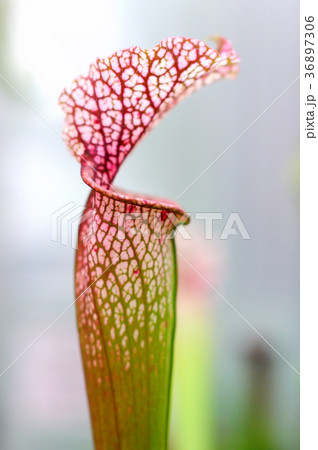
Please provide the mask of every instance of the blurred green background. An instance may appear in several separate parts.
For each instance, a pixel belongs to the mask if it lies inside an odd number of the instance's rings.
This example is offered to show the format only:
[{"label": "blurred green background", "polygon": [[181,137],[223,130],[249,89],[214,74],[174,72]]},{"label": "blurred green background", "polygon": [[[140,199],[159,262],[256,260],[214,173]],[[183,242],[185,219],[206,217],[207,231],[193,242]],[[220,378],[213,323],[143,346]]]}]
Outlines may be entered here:
[{"label": "blurred green background", "polygon": [[[198,175],[222,153],[298,76],[298,2],[294,0],[258,2],[247,0],[210,1],[94,0],[89,2],[24,0],[0,0],[0,73],[7,81],[0,78],[1,194],[1,302],[0,306],[1,372],[73,301],[74,248],[51,240],[51,215],[69,201],[84,206],[89,188],[80,180],[79,165],[69,153],[61,138],[63,116],[57,104],[59,92],[96,57],[107,56],[117,49],[135,45],[151,48],[166,36],[180,35],[202,39],[218,34],[230,38],[241,59],[241,70],[237,80],[221,82],[203,89],[177,106],[128,158],[116,179],[119,186],[139,192],[176,199]],[[299,371],[299,333],[298,148],[299,132],[297,81],[177,200],[188,212],[222,212],[223,219],[215,222],[213,240],[204,240],[203,221],[193,220],[189,227],[193,240],[177,239],[178,248],[213,288],[180,259],[179,266],[178,318],[170,441],[172,450],[293,450],[299,448],[299,375],[256,333],[258,332]],[[68,449],[92,449],[88,410],[76,330],[75,311],[72,306],[39,340],[0,377],[0,448],[7,450]],[[219,238],[230,212],[238,212],[252,238],[244,241],[238,233],[223,241]],[[225,301],[230,303],[257,331],[253,330]]]}]

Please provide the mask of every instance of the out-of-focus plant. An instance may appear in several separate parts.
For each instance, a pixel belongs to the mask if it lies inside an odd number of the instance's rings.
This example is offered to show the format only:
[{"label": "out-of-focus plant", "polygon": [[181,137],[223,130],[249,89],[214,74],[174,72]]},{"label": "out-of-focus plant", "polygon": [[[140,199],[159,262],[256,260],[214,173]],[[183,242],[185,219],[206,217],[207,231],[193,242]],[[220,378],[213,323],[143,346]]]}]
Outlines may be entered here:
[{"label": "out-of-focus plant", "polygon": [[238,69],[238,58],[229,41],[219,37],[217,51],[198,40],[175,37],[165,39],[150,51],[135,47],[117,52],[105,59],[97,59],[90,67],[88,74],[75,79],[72,85],[61,94],[60,103],[66,115],[64,134],[65,140],[81,164],[81,174],[84,181],[92,188],[79,231],[79,243],[76,259],[76,281],[77,317],[95,445],[96,449],[164,449],[167,445],[170,387],[175,324],[176,262],[173,232],[178,224],[188,222],[188,216],[175,203],[120,192],[111,185],[123,161],[133,148],[170,108],[187,95],[204,84],[226,77],[233,77]]},{"label": "out-of-focus plant", "polygon": [[191,239],[183,239],[179,233],[176,240],[178,251],[181,257],[178,262],[178,312],[173,373],[173,384],[170,446],[172,450],[191,450],[195,448],[202,450],[211,450],[218,449],[216,441],[216,429],[215,370],[215,342],[216,318],[213,292],[208,284],[190,267],[186,261],[190,261],[199,273],[214,286],[219,285],[222,269],[223,255],[214,241],[209,244],[204,240],[204,234],[192,223],[188,230]]},{"label": "out-of-focus plant", "polygon": [[238,450],[281,450],[282,447],[275,435],[274,419],[272,415],[272,403],[274,398],[272,372],[272,360],[267,348],[255,341],[252,347],[248,349],[243,358],[246,378],[246,392],[242,399],[236,402],[234,416],[231,424],[227,425],[231,432],[223,436],[219,445],[220,450],[226,450],[230,448],[234,448]]}]

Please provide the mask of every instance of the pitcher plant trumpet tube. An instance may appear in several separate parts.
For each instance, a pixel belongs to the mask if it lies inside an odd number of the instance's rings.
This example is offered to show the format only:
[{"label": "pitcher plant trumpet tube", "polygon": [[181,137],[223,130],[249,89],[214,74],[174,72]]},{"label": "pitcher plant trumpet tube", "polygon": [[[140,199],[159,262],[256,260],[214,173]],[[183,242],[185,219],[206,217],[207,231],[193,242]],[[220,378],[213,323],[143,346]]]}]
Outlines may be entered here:
[{"label": "pitcher plant trumpet tube", "polygon": [[59,101],[65,115],[64,139],[81,164],[81,177],[92,188],[79,230],[78,247],[76,255],[76,302],[79,333],[95,445],[96,449],[162,450],[167,447],[169,404],[176,308],[177,269],[173,233],[178,224],[186,224],[189,219],[182,209],[171,201],[139,196],[115,189],[112,183],[123,161],[146,133],[174,106],[183,98],[205,84],[224,78],[234,77],[237,73],[239,60],[229,41],[218,36],[216,51],[199,40],[171,36],[150,50],[133,47],[116,52],[108,58],[96,60],[90,67],[87,75],[77,77],[71,85],[62,92]]}]

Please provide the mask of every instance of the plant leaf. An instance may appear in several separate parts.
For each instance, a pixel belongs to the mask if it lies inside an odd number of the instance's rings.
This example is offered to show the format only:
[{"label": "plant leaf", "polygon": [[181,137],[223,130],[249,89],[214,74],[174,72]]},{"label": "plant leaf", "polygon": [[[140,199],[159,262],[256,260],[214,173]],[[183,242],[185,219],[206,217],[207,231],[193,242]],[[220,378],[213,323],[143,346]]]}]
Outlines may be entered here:
[{"label": "plant leaf", "polygon": [[[129,204],[122,199],[92,191],[87,204],[88,220],[83,221],[80,228],[76,273],[76,288],[78,323],[96,449],[166,449],[172,355],[175,321],[176,272],[174,240],[168,238],[175,226],[188,220],[181,210],[173,209],[163,203],[151,206],[138,203],[134,197]],[[84,242],[87,236],[92,237]]]},{"label": "plant leaf", "polygon": [[[92,188],[96,185],[107,187],[113,180],[122,162],[136,144],[158,121],[164,114],[183,98],[203,85],[224,77],[232,77],[237,73],[239,60],[229,41],[219,37],[215,38],[218,43],[218,49],[214,50],[201,41],[179,37],[165,38],[159,45],[150,50],[133,47],[116,52],[108,58],[96,60],[90,67],[88,75],[76,78],[70,88],[63,91],[60,97],[60,103],[66,114],[64,138],[82,164],[82,177]],[[89,177],[86,168],[93,168]]]},{"label": "plant leaf", "polygon": [[79,231],[79,245],[76,258],[76,286],[78,326],[96,449],[162,450],[166,448],[175,319],[176,267],[174,240],[168,238],[179,223],[187,223],[189,219],[178,206],[170,202],[135,196],[115,191],[111,184],[121,164],[132,149],[169,109],[187,95],[206,83],[225,77],[232,77],[237,73],[239,60],[229,41],[218,37],[218,49],[214,50],[199,40],[175,37],[165,39],[150,51],[134,47],[116,52],[109,58],[96,60],[91,66],[87,75],[76,78],[70,88],[64,90],[60,97],[60,103],[66,115],[64,138],[82,165],[82,178],[92,189]]}]

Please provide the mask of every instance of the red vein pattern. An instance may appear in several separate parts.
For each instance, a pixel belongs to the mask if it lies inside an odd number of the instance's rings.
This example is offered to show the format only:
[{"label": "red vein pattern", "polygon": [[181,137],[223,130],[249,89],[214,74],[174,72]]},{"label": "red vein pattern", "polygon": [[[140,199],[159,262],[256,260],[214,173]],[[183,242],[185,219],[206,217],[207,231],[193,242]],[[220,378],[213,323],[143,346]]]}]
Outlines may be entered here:
[{"label": "red vein pattern", "polygon": [[[64,134],[65,140],[82,164],[84,171],[84,180],[91,186],[93,181],[107,188],[112,182],[122,162],[139,140],[155,125],[162,116],[185,96],[207,83],[226,77],[232,77],[237,73],[239,60],[229,41],[222,38],[217,38],[219,46],[216,51],[199,40],[174,37],[165,39],[151,50],[144,50],[138,47],[134,47],[116,52],[109,58],[96,60],[90,67],[88,75],[77,77],[70,88],[61,93],[60,102],[66,115]],[[88,179],[85,173],[85,166],[90,166],[96,170],[92,174],[95,179]]]},{"label": "red vein pattern", "polygon": [[161,450],[167,447],[167,429],[175,320],[176,272],[175,250],[172,233],[179,224],[188,222],[189,218],[179,206],[167,201],[135,196],[113,190],[111,184],[121,164],[132,149],[169,109],[184,97],[204,84],[225,77],[232,77],[237,73],[239,59],[228,41],[218,37],[219,48],[215,51],[198,40],[176,37],[165,39],[150,51],[134,47],[117,52],[105,60],[98,59],[90,67],[88,75],[79,77],[61,94],[60,103],[66,115],[64,138],[81,163],[83,180],[92,188],[79,230],[79,245],[76,258],[76,278],[77,318],[96,450],[108,449]]},{"label": "red vein pattern", "polygon": [[[93,235],[84,245],[81,240],[77,256],[76,279],[76,295],[86,292],[77,300],[78,322],[92,419],[96,449],[165,449],[166,428],[170,382],[171,359],[175,321],[175,298],[176,286],[174,240],[167,238],[177,224],[164,212],[152,207],[133,205],[92,191],[87,206],[87,211],[96,210],[95,214],[81,224],[80,236]],[[178,214],[177,223],[188,219]]]}]

